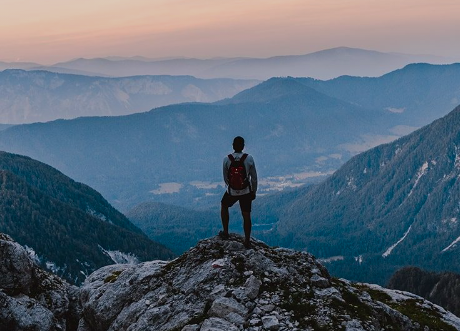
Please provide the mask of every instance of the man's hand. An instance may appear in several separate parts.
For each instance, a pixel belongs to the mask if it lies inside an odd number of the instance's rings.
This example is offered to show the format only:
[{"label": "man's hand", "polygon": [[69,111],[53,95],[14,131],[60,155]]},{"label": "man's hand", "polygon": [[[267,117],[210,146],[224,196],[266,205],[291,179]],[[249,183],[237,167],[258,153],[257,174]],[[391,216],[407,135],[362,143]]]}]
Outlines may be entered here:
[{"label": "man's hand", "polygon": [[254,200],[256,199],[256,192],[251,192],[251,199]]}]

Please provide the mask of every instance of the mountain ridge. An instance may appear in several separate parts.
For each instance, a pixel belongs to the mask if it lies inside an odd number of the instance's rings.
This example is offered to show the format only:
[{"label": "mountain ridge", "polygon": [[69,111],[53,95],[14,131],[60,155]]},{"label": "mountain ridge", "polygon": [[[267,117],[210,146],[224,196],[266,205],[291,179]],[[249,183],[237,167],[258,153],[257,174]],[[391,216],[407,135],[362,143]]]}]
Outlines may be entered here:
[{"label": "mountain ridge", "polygon": [[436,56],[384,52],[348,47],[337,47],[305,54],[273,56],[264,58],[237,57],[231,58],[214,58],[208,59],[186,58],[152,59],[148,60],[131,58],[122,58],[115,60],[109,58],[81,59],[76,59],[48,66],[34,67],[38,69],[54,70],[54,66],[62,69],[83,71],[112,76],[129,76],[139,74],[190,74],[197,77],[206,78],[220,78],[225,77],[241,79],[259,79],[264,80],[274,76],[302,76],[328,79],[344,75],[367,76],[379,76],[385,73],[402,67],[410,63],[418,62],[441,63],[451,63],[455,60]]},{"label": "mountain ridge", "polygon": [[82,282],[88,274],[100,267],[118,261],[127,263],[159,257],[167,259],[175,256],[170,250],[161,245],[150,240],[134,225],[105,201],[101,195],[87,186],[75,182],[54,169],[31,159],[2,152],[0,156],[0,231],[5,232],[23,245],[27,245],[30,252],[41,266],[61,276],[71,282],[78,284]]},{"label": "mountain ridge", "polygon": [[[459,213],[456,202],[460,183],[457,179],[460,168],[457,145],[460,145],[460,106],[446,116],[394,142],[376,147],[352,158],[329,178],[309,191],[289,208],[288,213],[280,219],[272,235],[284,237],[279,243],[300,249],[306,248],[323,258],[342,256],[336,267],[330,265],[331,270],[353,279],[365,277],[374,282],[384,283],[394,270],[405,265],[415,265],[436,270],[448,269],[459,270],[460,266],[451,262],[457,248],[454,242],[460,234],[456,221]],[[371,264],[377,270],[365,275]],[[345,269],[350,262],[353,266],[348,274]],[[368,258],[368,264],[363,263]]]},{"label": "mountain ridge", "polygon": [[162,106],[185,102],[211,102],[230,97],[244,89],[253,86],[260,81],[253,80],[215,79],[208,80],[196,78],[192,76],[154,76],[144,75],[116,78],[57,73],[46,71],[5,70],[0,73],[0,97],[2,101],[0,105],[0,123],[9,124],[16,124],[48,121],[58,119],[69,119],[84,116],[105,116],[124,115],[146,111]]}]

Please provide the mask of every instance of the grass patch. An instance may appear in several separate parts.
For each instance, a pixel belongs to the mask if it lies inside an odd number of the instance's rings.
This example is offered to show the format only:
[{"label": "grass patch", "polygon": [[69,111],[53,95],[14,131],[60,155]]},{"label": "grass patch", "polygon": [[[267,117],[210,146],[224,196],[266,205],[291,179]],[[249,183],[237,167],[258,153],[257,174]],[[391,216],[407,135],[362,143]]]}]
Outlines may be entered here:
[{"label": "grass patch", "polygon": [[104,283],[113,283],[117,280],[119,276],[122,272],[123,271],[114,271],[111,275],[107,276],[104,280]]},{"label": "grass patch", "polygon": [[390,303],[389,306],[410,318],[423,326],[427,326],[432,330],[457,331],[457,329],[451,325],[446,323],[442,320],[442,316],[436,311],[435,311],[421,307],[418,303],[422,303],[422,301],[414,299],[404,301],[403,303]]},{"label": "grass patch", "polygon": [[382,291],[376,289],[372,289],[366,286],[354,284],[354,286],[359,289],[368,293],[373,300],[382,302],[383,303],[398,311],[412,320],[420,324],[422,328],[424,327],[428,327],[432,330],[449,331],[456,331],[456,328],[442,320],[442,316],[436,311],[422,307],[423,301],[416,299],[410,299],[399,302],[393,301],[390,295]]}]

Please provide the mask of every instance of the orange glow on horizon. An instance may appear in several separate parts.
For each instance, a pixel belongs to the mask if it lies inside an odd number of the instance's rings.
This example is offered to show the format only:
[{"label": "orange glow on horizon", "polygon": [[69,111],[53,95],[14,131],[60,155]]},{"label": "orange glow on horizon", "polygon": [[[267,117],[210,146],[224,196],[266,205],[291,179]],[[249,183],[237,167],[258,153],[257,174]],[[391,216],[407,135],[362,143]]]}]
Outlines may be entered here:
[{"label": "orange glow on horizon", "polygon": [[87,0],[73,1],[51,0],[34,1],[30,0],[3,0],[0,4],[0,60],[17,61],[33,61],[49,64],[77,57],[101,57],[111,55],[129,56],[140,55],[149,57],[182,56],[206,58],[216,56],[249,56],[264,57],[287,54],[301,54],[332,47],[345,46],[412,53],[427,53],[460,57],[460,45],[457,41],[460,30],[460,24],[457,17],[460,12],[460,2],[456,0],[320,0],[217,0]]}]

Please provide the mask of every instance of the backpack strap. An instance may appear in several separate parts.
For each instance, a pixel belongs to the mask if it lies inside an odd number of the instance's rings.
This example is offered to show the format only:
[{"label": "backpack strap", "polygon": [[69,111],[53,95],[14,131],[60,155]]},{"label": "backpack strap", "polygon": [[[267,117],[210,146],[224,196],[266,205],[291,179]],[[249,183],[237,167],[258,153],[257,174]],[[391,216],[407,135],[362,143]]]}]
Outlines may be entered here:
[{"label": "backpack strap", "polygon": [[235,160],[235,159],[232,154],[229,154],[228,157],[231,162],[234,162]]},{"label": "backpack strap", "polygon": [[249,154],[244,153],[246,154],[243,154],[240,160],[242,162],[244,162],[248,155]]}]

